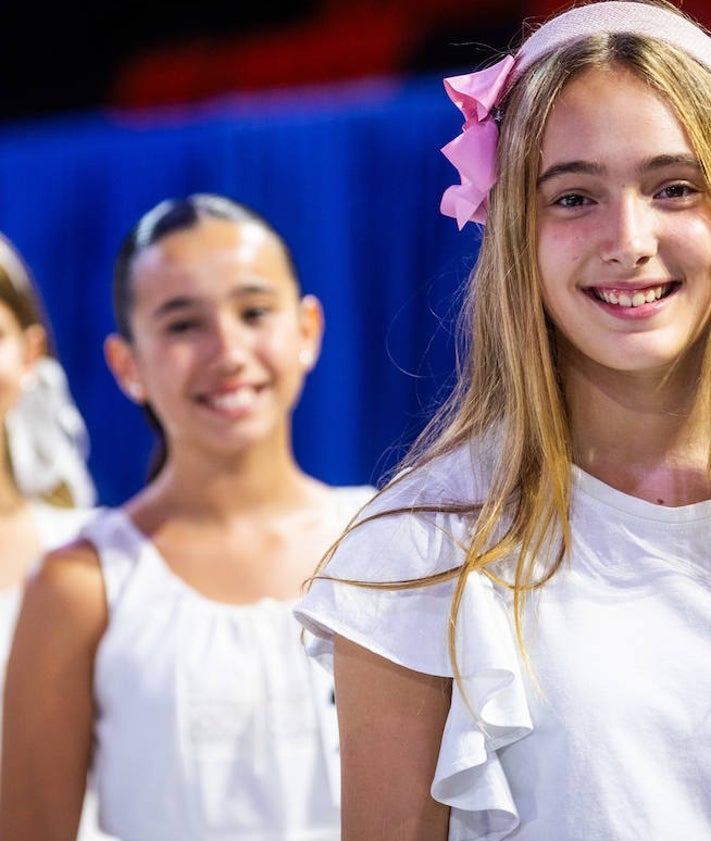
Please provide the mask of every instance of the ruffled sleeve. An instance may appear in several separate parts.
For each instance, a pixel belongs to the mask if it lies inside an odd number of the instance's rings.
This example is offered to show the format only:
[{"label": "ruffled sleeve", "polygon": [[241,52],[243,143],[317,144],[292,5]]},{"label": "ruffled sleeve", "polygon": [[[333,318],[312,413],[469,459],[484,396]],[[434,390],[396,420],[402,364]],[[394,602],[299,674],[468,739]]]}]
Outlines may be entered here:
[{"label": "ruffled sleeve", "polygon": [[[427,674],[450,677],[454,676],[448,648],[448,626],[455,581],[411,589],[388,590],[352,585],[341,579],[371,582],[416,579],[460,566],[466,541],[466,520],[459,515],[440,513],[387,514],[357,528],[346,536],[320,577],[294,610],[304,627],[307,651],[327,668],[332,669],[333,637],[339,634],[404,667]],[[432,791],[433,798],[451,807],[449,841],[502,840],[519,826],[518,812],[498,751],[526,736],[532,730],[520,662],[504,599],[487,576],[473,573],[467,582],[461,608],[456,639],[461,686],[454,684],[450,710],[443,735]]]},{"label": "ruffled sleeve", "polygon": [[519,823],[518,812],[499,753],[501,749],[525,737],[533,728],[528,708],[518,653],[503,603],[488,578],[474,573],[467,582],[457,627],[457,648],[462,687],[454,684],[450,709],[443,735],[432,791],[432,798],[451,806],[449,841],[476,839],[503,839],[516,829]]}]

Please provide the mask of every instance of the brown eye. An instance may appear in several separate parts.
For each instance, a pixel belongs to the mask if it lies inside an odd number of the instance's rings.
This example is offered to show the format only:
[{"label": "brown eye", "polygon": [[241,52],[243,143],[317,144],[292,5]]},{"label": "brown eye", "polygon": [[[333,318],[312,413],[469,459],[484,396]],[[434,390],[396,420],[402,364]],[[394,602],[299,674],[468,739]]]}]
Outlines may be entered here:
[{"label": "brown eye", "polygon": [[570,193],[562,196],[555,200],[554,204],[561,207],[571,208],[583,206],[590,201],[583,196],[576,193]]},{"label": "brown eye", "polygon": [[181,319],[167,325],[166,331],[171,334],[183,334],[199,327],[199,322],[195,319]]},{"label": "brown eye", "polygon": [[668,198],[672,199],[679,198],[686,198],[699,192],[696,189],[690,185],[685,183],[676,183],[666,187],[656,194],[659,198]]},{"label": "brown eye", "polygon": [[244,320],[250,322],[259,320],[269,313],[268,307],[260,306],[254,306],[256,307],[251,307],[243,311],[242,316]]}]

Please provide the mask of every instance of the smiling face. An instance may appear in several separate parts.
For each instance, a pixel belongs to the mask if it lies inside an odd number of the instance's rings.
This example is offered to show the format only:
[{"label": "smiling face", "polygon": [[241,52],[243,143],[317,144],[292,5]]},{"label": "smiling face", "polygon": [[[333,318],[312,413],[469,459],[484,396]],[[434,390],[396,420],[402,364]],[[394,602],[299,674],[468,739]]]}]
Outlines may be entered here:
[{"label": "smiling face", "polygon": [[305,374],[317,356],[321,332],[320,309],[314,298],[299,299],[296,283],[280,241],[260,225],[206,217],[191,228],[170,233],[135,256],[132,269],[134,305],[131,316],[133,343],[114,337],[107,347],[108,360],[127,394],[140,402],[148,402],[164,427],[171,453],[184,446],[197,446],[226,455],[263,442],[288,444],[291,413],[298,399]]},{"label": "smiling face", "polygon": [[646,84],[623,67],[590,69],[567,85],[553,109],[544,133],[537,193],[537,235],[538,263],[545,309],[560,335],[568,364],[619,372],[664,376],[692,347],[700,349],[711,311],[711,206],[706,183],[685,131],[667,104]]}]

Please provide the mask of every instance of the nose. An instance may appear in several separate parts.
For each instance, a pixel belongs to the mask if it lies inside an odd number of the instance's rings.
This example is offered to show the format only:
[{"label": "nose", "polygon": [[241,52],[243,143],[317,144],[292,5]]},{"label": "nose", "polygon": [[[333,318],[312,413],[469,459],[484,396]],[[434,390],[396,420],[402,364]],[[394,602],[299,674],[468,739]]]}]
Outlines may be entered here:
[{"label": "nose", "polygon": [[637,268],[644,265],[656,254],[658,246],[653,217],[653,211],[642,197],[635,195],[626,195],[621,197],[610,206],[605,220],[600,251],[603,261],[627,269]]},{"label": "nose", "polygon": [[215,360],[220,368],[226,373],[230,373],[242,367],[246,360],[248,340],[243,327],[236,319],[229,317],[223,317],[218,319],[215,326],[213,347]]}]

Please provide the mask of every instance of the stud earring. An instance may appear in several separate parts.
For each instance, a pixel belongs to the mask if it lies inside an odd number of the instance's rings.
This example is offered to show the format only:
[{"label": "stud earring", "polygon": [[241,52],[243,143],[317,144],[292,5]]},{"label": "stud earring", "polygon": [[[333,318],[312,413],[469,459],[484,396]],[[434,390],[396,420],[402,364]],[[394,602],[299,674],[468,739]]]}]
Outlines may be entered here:
[{"label": "stud earring", "polygon": [[142,387],[138,382],[132,382],[127,385],[127,390],[131,398],[137,401],[141,401],[143,399],[144,395]]},{"label": "stud earring", "polygon": [[312,366],[314,362],[315,357],[313,351],[307,348],[303,348],[299,353],[299,361],[303,367],[308,368]]}]

